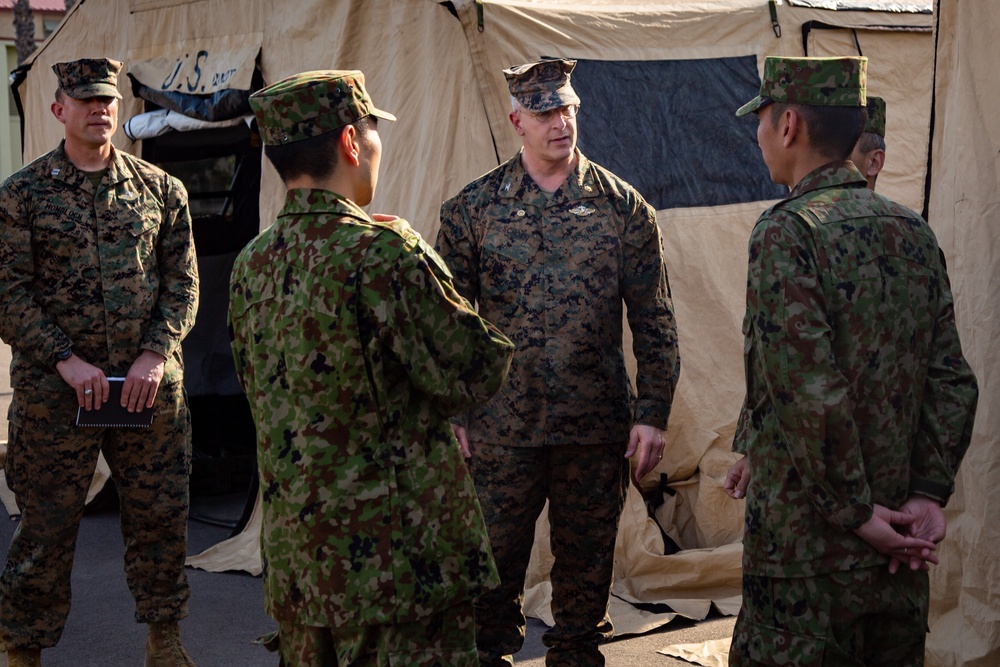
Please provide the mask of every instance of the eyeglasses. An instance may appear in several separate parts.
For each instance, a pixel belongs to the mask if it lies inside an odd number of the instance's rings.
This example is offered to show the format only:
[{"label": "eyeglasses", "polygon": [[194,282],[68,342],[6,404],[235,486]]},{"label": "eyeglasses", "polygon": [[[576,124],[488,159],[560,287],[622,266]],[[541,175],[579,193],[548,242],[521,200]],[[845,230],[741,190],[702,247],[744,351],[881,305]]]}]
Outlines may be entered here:
[{"label": "eyeglasses", "polygon": [[543,123],[553,121],[558,115],[567,120],[574,118],[578,114],[580,107],[579,103],[571,105],[567,105],[539,112],[531,111],[523,108],[520,110],[530,115],[537,121]]}]

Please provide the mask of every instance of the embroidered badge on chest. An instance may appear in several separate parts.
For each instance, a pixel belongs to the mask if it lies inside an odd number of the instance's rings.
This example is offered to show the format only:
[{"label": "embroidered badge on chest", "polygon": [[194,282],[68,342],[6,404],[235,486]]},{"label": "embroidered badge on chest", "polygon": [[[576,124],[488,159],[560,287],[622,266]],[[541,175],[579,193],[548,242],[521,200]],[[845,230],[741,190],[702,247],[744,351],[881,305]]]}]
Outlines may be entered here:
[{"label": "embroidered badge on chest", "polygon": [[575,215],[580,216],[588,216],[593,213],[596,212],[596,208],[588,208],[582,204],[581,204],[576,207],[570,210],[569,212]]},{"label": "embroidered badge on chest", "polygon": [[123,201],[131,203],[135,201],[139,198],[139,194],[133,190],[128,190],[123,193],[119,195],[119,199]]}]

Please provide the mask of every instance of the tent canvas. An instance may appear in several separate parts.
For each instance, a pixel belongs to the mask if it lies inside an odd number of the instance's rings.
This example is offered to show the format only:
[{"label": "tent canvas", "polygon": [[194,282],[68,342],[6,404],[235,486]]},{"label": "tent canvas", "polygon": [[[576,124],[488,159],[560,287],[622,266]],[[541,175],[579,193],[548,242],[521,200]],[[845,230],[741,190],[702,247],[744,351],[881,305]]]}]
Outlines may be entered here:
[{"label": "tent canvas", "polygon": [[[175,63],[189,81],[210,71],[199,53],[246,53],[259,46],[258,67],[265,84],[305,69],[358,68],[365,71],[373,98],[400,121],[380,127],[385,149],[380,185],[370,210],[400,214],[428,239],[435,238],[439,203],[516,151],[519,143],[506,119],[509,107],[501,69],[550,54],[580,59],[580,85],[590,86],[580,118],[580,143],[590,157],[641,181],[645,171],[656,171],[646,188],[666,180],[672,185],[654,196],[678,318],[683,370],[668,432],[668,450],[660,470],[630,492],[619,536],[612,614],[620,632],[642,632],[678,612],[699,619],[714,605],[727,614],[738,608],[742,504],[723,496],[720,485],[733,456],[729,450],[743,391],[741,323],[748,234],[757,216],[778,195],[760,183],[761,162],[753,163],[752,129],[730,114],[755,92],[753,76],[766,55],[837,55],[862,53],[869,57],[869,90],[887,99],[889,158],[878,187],[884,194],[919,211],[925,207],[934,61],[933,14],[895,11],[888,3],[784,2],[775,6],[776,23],[765,0],[722,0],[627,3],[592,0],[403,1],[299,0],[294,9],[257,0],[84,0],[36,54],[18,90],[25,107],[25,157],[31,159],[56,145],[61,129],[46,113],[55,85],[50,64],[87,55],[121,56],[130,70]],[[944,546],[949,559],[933,572],[941,617],[953,625],[977,611],[966,589],[997,581],[985,561],[976,561],[980,542],[949,543]],[[989,234],[964,230],[944,242],[960,307],[986,299],[981,273],[990,269],[970,261],[989,252]],[[981,331],[991,309],[958,313],[964,340],[975,339],[974,365],[981,378],[989,355],[981,346],[996,338]],[[530,612],[546,616],[546,549],[542,539],[528,576]],[[260,222],[268,225],[282,202],[280,181],[265,162],[260,183]],[[959,535],[984,524],[982,505],[968,506],[961,491],[952,510]],[[729,169],[728,182],[756,184],[721,198],[714,174]],[[123,90],[122,122],[144,110],[142,102]],[[954,214],[947,208],[930,219],[936,230],[953,233]],[[653,620],[629,602],[668,605],[670,610]],[[980,417],[974,454],[994,444]],[[986,473],[966,467],[961,484],[979,488]],[[938,50],[958,48],[960,32],[950,25]],[[953,115],[940,114],[941,131],[961,133]],[[661,80],[673,86],[645,93],[643,105],[632,104],[633,97]],[[115,145],[142,154],[143,149],[119,133]],[[254,558],[256,543],[252,531],[238,538]],[[730,142],[722,153],[711,145],[723,128]],[[941,637],[940,656],[965,650]],[[985,117],[964,97],[969,121]],[[1000,642],[993,633],[980,639],[990,652]],[[628,142],[615,141],[617,134],[637,129]],[[857,10],[830,10],[832,5],[863,7]],[[221,58],[213,73],[225,74]],[[682,549],[670,555],[670,540]],[[962,16],[951,0],[948,11]]]}]

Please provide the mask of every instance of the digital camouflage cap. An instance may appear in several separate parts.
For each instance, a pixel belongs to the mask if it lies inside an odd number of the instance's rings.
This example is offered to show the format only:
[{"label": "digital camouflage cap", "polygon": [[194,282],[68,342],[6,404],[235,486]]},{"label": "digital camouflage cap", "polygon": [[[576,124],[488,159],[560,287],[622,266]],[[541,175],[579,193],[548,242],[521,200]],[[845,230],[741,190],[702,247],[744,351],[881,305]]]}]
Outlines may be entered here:
[{"label": "digital camouflage cap", "polygon": [[886,104],[883,98],[872,96],[867,96],[867,119],[864,131],[876,134],[884,138],[885,137],[886,115]]},{"label": "digital camouflage cap", "polygon": [[526,110],[533,112],[542,112],[567,105],[580,104],[580,100],[570,82],[572,72],[578,61],[569,59],[545,59],[537,62],[520,65],[503,70],[510,93]]},{"label": "digital camouflage cap", "polygon": [[123,64],[115,60],[104,58],[86,58],[73,61],[56,63],[52,67],[57,77],[60,90],[70,97],[76,99],[84,99],[103,96],[122,98],[117,88],[118,76]]},{"label": "digital camouflage cap", "polygon": [[808,58],[766,57],[764,65],[764,71],[759,95],[736,111],[736,115],[740,116],[754,112],[772,102],[778,102],[817,106],[840,106],[863,107],[866,103],[867,57]]},{"label": "digital camouflage cap", "polygon": [[319,70],[300,73],[281,80],[250,95],[250,105],[256,117],[264,145],[281,145],[321,135],[343,127],[369,115],[395,122],[396,116],[375,107],[364,86],[364,74],[357,70]]}]

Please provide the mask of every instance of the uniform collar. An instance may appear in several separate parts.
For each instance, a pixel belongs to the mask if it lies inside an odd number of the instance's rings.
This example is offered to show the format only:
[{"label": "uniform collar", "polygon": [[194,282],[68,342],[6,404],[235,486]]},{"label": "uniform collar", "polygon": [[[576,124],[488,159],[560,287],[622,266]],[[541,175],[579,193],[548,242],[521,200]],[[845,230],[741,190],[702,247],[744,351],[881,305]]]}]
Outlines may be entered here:
[{"label": "uniform collar", "polygon": [[[70,161],[65,152],[65,139],[59,145],[49,161],[49,167],[48,172],[50,177],[61,182],[88,190],[92,187],[84,172],[79,169]],[[106,181],[113,186],[136,176],[131,166],[126,162],[121,153],[111,146],[111,158],[107,168]]]},{"label": "uniform collar", "polygon": [[793,199],[815,190],[833,187],[867,187],[867,181],[858,169],[850,161],[834,161],[818,168],[808,174],[799,181],[786,198],[786,200]]},{"label": "uniform collar", "polygon": [[373,219],[354,202],[331,191],[320,189],[298,188],[287,191],[284,205],[278,217],[306,214],[325,214],[352,217],[367,223],[372,223]]},{"label": "uniform collar", "polygon": [[[595,178],[591,162],[576,148],[577,164],[566,180],[552,196],[550,203],[557,203],[597,197],[602,193],[599,181]],[[525,170],[521,161],[522,151],[505,165],[496,195],[502,199],[529,199],[531,195],[542,192],[530,178]]]}]

